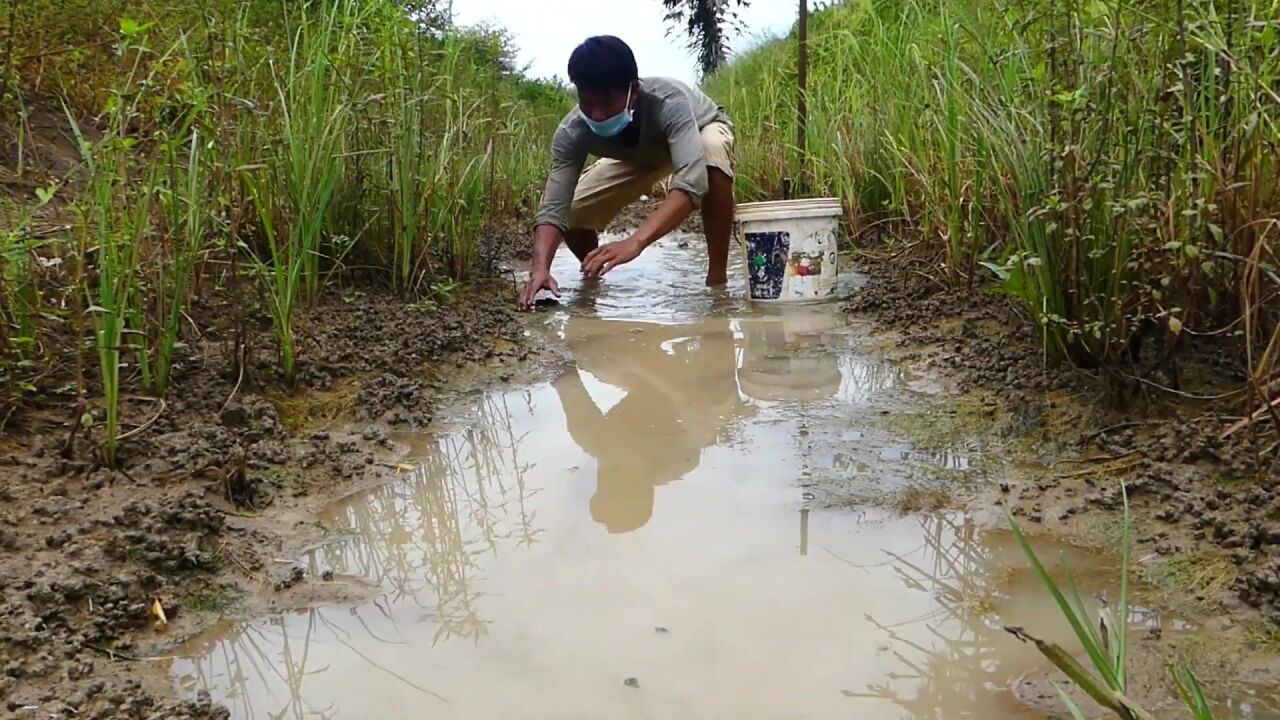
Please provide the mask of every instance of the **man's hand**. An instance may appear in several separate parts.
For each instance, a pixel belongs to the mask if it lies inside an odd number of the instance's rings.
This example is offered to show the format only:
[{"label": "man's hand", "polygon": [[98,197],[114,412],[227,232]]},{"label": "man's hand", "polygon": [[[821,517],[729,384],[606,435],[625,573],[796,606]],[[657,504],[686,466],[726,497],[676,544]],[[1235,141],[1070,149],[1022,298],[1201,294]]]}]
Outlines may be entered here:
[{"label": "man's hand", "polygon": [[636,258],[640,253],[644,246],[633,237],[626,240],[605,244],[590,252],[582,263],[582,273],[589,277],[601,277],[619,265],[625,264]]},{"label": "man's hand", "polygon": [[547,290],[556,298],[560,298],[560,291],[557,281],[546,271],[535,271],[531,275],[519,298],[518,305],[521,309],[527,309],[533,306],[536,297],[541,290]]}]

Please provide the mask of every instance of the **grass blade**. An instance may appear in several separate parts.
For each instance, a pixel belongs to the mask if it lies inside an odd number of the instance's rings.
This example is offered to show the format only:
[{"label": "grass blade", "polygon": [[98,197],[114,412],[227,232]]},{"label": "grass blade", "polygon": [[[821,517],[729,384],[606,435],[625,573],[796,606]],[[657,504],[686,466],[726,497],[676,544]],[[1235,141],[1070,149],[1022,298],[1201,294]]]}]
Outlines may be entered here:
[{"label": "grass blade", "polygon": [[1088,654],[1095,668],[1103,677],[1109,687],[1114,688],[1117,681],[1109,659],[1095,640],[1095,632],[1085,619],[1079,615],[1040,561],[1013,515],[1006,508],[1006,513],[1014,533],[1024,553],[1042,582],[1053,598],[1059,609]]}]

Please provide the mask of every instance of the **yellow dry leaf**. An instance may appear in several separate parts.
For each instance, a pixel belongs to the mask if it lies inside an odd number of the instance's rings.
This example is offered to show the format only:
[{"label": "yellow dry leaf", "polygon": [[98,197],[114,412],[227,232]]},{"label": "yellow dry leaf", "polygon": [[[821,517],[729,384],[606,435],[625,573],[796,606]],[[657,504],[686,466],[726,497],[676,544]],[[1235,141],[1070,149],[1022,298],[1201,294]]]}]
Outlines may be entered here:
[{"label": "yellow dry leaf", "polygon": [[155,618],[154,622],[154,626],[157,630],[163,627],[167,624],[167,617],[163,607],[158,598],[154,598],[150,608],[151,615]]},{"label": "yellow dry leaf", "polygon": [[406,463],[401,463],[396,466],[397,472],[402,473],[406,473],[414,471],[416,469],[414,465]]},{"label": "yellow dry leaf", "polygon": [[1180,333],[1183,326],[1181,320],[1176,317],[1170,317],[1168,321],[1168,325],[1171,332],[1176,335]]}]

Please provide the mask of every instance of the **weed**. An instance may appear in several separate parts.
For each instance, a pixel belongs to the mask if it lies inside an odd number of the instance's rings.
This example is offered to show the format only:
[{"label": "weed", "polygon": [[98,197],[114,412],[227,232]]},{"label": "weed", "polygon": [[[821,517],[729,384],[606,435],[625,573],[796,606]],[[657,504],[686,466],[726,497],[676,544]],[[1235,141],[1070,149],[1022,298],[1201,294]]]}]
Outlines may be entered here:
[{"label": "weed", "polygon": [[[1122,487],[1124,510],[1120,539],[1121,559],[1119,602],[1115,609],[1104,607],[1100,612],[1097,625],[1091,619],[1074,580],[1064,564],[1065,585],[1059,585],[1049,574],[1011,513],[1006,512],[1012,529],[1026,556],[1087,654],[1089,665],[1085,665],[1057,644],[1040,639],[1022,628],[1006,628],[1017,637],[1032,644],[1076,685],[1101,706],[1124,720],[1144,720],[1153,717],[1127,696],[1128,688],[1127,676],[1129,608],[1129,575],[1131,555],[1130,515],[1127,495]],[[1211,720],[1212,716],[1197,678],[1185,665],[1177,664],[1171,670],[1180,697],[1195,720]],[[1062,688],[1057,687],[1059,697],[1076,720],[1087,720],[1087,716]]]}]

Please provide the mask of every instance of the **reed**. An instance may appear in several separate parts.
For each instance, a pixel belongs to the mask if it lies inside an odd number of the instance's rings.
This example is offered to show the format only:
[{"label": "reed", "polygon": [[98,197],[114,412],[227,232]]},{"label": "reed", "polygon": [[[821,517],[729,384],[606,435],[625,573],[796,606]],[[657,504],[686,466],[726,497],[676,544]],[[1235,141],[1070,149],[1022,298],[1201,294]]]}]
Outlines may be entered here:
[{"label": "reed", "polygon": [[[39,55],[39,62],[4,65],[11,82],[0,106],[24,119],[9,137],[21,151],[12,172],[30,172],[45,151],[24,120],[53,105],[74,125],[83,166],[39,191],[76,210],[69,233],[37,231],[37,203],[12,208],[0,237],[0,377],[6,389],[3,417],[65,389],[68,369],[58,358],[79,356],[75,327],[93,327],[89,346],[98,356],[99,373],[76,384],[85,395],[100,394],[109,439],[105,453],[114,460],[122,393],[166,394],[181,379],[178,359],[201,325],[190,310],[221,293],[233,293],[241,321],[258,308],[271,317],[280,377],[291,386],[306,358],[295,339],[297,309],[318,302],[334,280],[392,286],[407,295],[434,293],[474,274],[484,227],[528,215],[539,195],[550,136],[572,100],[561,85],[525,79],[516,65],[510,39],[497,30],[448,27],[437,15],[412,13],[393,0],[288,3],[251,0],[131,4],[123,17],[117,2],[85,0],[73,18],[52,0],[26,0],[4,19],[4,46],[17,58]],[[40,54],[47,47],[82,48],[75,52]]]},{"label": "reed", "polygon": [[1238,337],[1251,343],[1255,385],[1266,388],[1277,378],[1276,336],[1280,311],[1275,239],[1280,230],[1280,192],[1270,180],[1280,168],[1278,24],[1274,0],[1227,3],[1198,0],[1139,7],[1117,2],[871,0],[836,4],[812,16],[810,39],[809,164],[799,167],[791,143],[795,129],[794,52],[789,38],[765,41],[710,77],[706,87],[728,108],[741,136],[739,189],[748,200],[780,195],[785,181],[844,198],[859,226],[889,219],[913,241],[915,268],[953,286],[990,282],[1022,301],[1044,338],[1048,357],[1091,367],[1122,367],[1133,362],[1133,345],[1153,336],[1161,348],[1180,331],[1218,333],[1250,323]]}]

